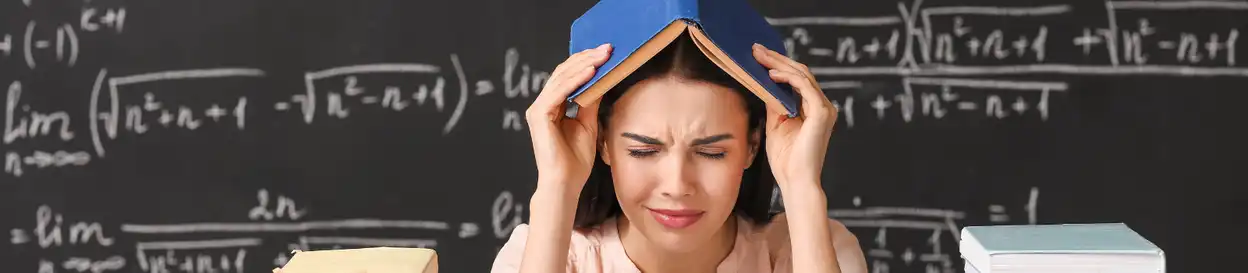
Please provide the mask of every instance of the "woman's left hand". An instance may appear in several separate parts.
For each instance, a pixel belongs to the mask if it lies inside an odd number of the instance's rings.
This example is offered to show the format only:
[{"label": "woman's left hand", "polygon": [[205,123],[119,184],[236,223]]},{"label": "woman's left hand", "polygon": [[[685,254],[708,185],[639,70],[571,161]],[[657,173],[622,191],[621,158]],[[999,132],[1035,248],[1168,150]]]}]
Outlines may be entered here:
[{"label": "woman's left hand", "polygon": [[769,69],[770,76],[774,81],[791,85],[802,99],[798,117],[789,118],[785,109],[776,105],[768,105],[765,132],[767,136],[766,148],[768,159],[781,190],[789,188],[795,183],[814,183],[815,189],[820,189],[821,173],[830,137],[838,117],[837,109],[824,94],[807,67],[777,52],[756,44],[753,52],[756,59],[765,67]]}]

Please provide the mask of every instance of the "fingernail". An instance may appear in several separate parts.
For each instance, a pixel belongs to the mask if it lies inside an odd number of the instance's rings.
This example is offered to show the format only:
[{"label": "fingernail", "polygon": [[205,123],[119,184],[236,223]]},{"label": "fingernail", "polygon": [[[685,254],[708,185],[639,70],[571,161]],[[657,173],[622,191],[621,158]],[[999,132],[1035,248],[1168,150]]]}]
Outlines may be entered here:
[{"label": "fingernail", "polygon": [[762,47],[763,46],[757,43],[753,43],[752,48],[755,50],[760,50]]},{"label": "fingernail", "polygon": [[601,45],[596,48],[597,49],[601,50],[606,48],[610,46],[610,44],[609,43],[605,43]]},{"label": "fingernail", "polygon": [[770,74],[774,75],[778,74],[778,71],[774,69],[772,69],[768,71]]}]

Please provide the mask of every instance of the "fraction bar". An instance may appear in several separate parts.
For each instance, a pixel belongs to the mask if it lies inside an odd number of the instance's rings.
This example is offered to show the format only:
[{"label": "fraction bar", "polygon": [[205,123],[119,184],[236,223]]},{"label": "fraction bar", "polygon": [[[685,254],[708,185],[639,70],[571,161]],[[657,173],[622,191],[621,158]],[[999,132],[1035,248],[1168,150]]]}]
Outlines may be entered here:
[{"label": "fraction bar", "polygon": [[430,248],[436,246],[436,241],[429,239],[406,239],[384,238],[341,237],[329,237],[307,236],[302,238],[302,241],[309,244],[345,245],[349,245],[367,247],[407,247]]},{"label": "fraction bar", "polygon": [[824,17],[802,17],[766,18],[770,25],[777,26],[806,25],[830,25],[853,26],[877,26],[901,24],[903,22],[901,17],[897,16],[860,17],[859,17],[822,16]]},{"label": "fraction bar", "polygon": [[996,75],[1019,74],[1041,74],[1045,73],[1083,75],[1151,75],[1174,76],[1221,76],[1248,77],[1248,68],[1222,67],[1201,67],[1162,65],[1114,66],[1101,66],[1058,64],[1034,64],[1030,65],[974,66],[939,65],[915,69],[899,67],[810,67],[811,73],[820,76],[863,75],[912,75],[916,76],[957,75]]},{"label": "fraction bar", "polygon": [[256,77],[265,75],[264,71],[258,69],[248,68],[213,68],[211,69],[179,70],[173,71],[163,71],[127,76],[110,78],[110,84],[114,87],[123,85],[147,82],[169,80],[185,79],[208,78],[249,76]]},{"label": "fraction bar", "polygon": [[936,209],[920,208],[892,207],[871,207],[863,209],[839,209],[829,210],[829,216],[835,218],[849,217],[854,218],[874,218],[890,216],[903,216],[930,217],[944,219],[961,219],[965,217],[965,213],[957,211]]},{"label": "fraction bar", "polygon": [[1214,1],[1177,1],[1165,2],[1143,1],[1111,1],[1107,4],[1115,9],[1167,9],[1171,10],[1186,9],[1217,9],[1240,10],[1248,9],[1248,2]]},{"label": "fraction bar", "polygon": [[931,78],[914,77],[906,79],[906,82],[912,84],[926,85],[949,86],[980,88],[1003,89],[1026,90],[1066,91],[1068,88],[1067,84],[1063,82],[1042,82],[1020,81],[994,80],[972,79],[938,78]]},{"label": "fraction bar", "polygon": [[140,242],[136,244],[136,248],[140,250],[175,250],[198,249],[227,248],[257,246],[261,244],[261,240],[257,238],[239,238],[235,239],[202,240],[194,241],[168,241],[146,242]]},{"label": "fraction bar", "polygon": [[282,223],[193,223],[160,225],[126,224],[121,224],[121,231],[128,233],[157,234],[182,233],[240,232],[300,232],[314,230],[361,229],[379,229],[383,228],[449,230],[449,225],[445,222],[438,221],[406,220],[349,219],[344,220],[296,222]]}]

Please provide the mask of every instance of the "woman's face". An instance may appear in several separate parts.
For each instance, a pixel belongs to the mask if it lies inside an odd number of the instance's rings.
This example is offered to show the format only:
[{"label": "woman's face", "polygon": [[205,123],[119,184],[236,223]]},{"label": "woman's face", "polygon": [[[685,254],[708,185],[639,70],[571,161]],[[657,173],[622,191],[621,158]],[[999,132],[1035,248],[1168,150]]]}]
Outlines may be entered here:
[{"label": "woman's face", "polygon": [[639,231],[652,244],[673,251],[690,251],[710,243],[731,214],[737,197],[744,169],[748,167],[756,151],[748,125],[747,111],[741,96],[729,88],[704,82],[670,77],[659,77],[639,82],[631,88],[615,103],[613,112],[603,133],[603,159],[611,168],[617,197],[632,231]]}]

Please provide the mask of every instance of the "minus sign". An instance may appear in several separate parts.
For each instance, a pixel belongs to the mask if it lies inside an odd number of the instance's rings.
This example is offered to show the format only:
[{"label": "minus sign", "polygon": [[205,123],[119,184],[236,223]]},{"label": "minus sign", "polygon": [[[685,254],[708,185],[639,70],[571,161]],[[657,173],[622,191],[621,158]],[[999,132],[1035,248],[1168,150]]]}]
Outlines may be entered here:
[{"label": "minus sign", "polygon": [[363,104],[374,104],[378,102],[378,98],[375,96],[366,96],[361,99]]},{"label": "minus sign", "polygon": [[50,46],[50,42],[45,40],[35,41],[35,47],[40,48],[40,49],[47,48]]},{"label": "minus sign", "polygon": [[284,111],[289,109],[289,103],[283,102],[279,102],[274,105],[275,109],[278,110]]}]

